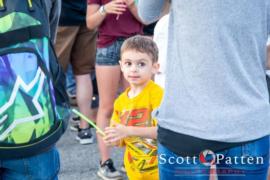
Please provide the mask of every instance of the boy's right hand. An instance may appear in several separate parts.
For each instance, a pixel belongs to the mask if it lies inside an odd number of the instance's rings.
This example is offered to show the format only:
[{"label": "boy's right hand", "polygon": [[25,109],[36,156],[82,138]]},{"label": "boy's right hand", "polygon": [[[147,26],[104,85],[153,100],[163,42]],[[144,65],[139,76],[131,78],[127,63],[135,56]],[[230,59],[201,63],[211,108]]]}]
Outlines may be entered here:
[{"label": "boy's right hand", "polygon": [[112,147],[113,146],[118,146],[120,144],[120,140],[118,141],[112,141],[110,136],[107,135],[103,137],[103,140],[106,146]]},{"label": "boy's right hand", "polygon": [[120,142],[121,141],[113,142],[106,140],[106,137],[104,137],[103,140],[106,146],[111,147],[115,146],[119,146]]},{"label": "boy's right hand", "polygon": [[105,137],[103,137],[104,143],[108,146],[114,146],[118,145],[120,141],[124,138],[128,136],[128,128],[126,126],[119,124],[115,125],[117,126],[111,127],[106,127],[104,133],[105,133]]},{"label": "boy's right hand", "polygon": [[115,144],[116,143],[112,142],[110,133],[108,131],[108,126],[107,129],[106,127],[104,131],[105,135],[104,137],[103,135],[103,140],[105,144],[105,145],[111,147],[111,146],[115,146]]}]

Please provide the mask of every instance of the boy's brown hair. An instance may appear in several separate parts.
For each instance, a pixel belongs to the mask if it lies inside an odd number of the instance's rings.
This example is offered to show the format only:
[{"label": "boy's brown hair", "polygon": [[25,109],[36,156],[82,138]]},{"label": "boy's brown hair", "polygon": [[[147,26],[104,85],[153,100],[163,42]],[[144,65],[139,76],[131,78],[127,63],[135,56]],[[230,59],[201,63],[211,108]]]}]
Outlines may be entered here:
[{"label": "boy's brown hair", "polygon": [[125,40],[123,44],[122,43],[121,52],[121,56],[125,51],[129,50],[133,50],[137,51],[141,53],[145,53],[151,57],[153,63],[156,63],[158,60],[158,48],[156,44],[151,38],[144,36],[140,35],[136,35],[136,36],[131,37]]}]

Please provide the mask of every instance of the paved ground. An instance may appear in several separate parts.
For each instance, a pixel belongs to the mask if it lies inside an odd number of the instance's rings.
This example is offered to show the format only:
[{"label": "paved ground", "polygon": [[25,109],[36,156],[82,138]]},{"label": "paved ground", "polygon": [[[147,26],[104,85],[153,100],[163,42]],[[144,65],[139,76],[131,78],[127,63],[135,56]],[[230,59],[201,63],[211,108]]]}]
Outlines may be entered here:
[{"label": "paved ground", "polygon": [[[96,137],[95,139],[95,143],[90,145],[81,145],[75,140],[76,132],[74,132],[69,129],[68,128],[66,132],[63,136],[57,145],[61,156],[61,170],[59,176],[59,180],[97,180],[101,179],[96,175],[98,168],[99,156],[99,152],[97,146]],[[120,168],[122,162],[122,158],[123,150],[115,147],[112,151],[112,157],[116,166],[116,168]]]}]

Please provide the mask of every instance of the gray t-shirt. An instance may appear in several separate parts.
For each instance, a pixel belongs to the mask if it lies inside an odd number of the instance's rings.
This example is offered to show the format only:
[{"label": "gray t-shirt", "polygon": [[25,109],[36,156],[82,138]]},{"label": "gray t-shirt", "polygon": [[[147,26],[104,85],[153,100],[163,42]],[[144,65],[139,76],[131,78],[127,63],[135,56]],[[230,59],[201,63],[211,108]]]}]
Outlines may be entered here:
[{"label": "gray t-shirt", "polygon": [[[168,48],[165,84],[165,95],[158,114],[159,125],[164,128],[180,133],[204,139],[225,142],[242,142],[260,138],[266,135],[270,134],[270,106],[268,100],[268,95],[265,72],[266,68],[266,47],[267,37],[269,33],[270,17],[269,0],[172,0],[169,24]],[[138,6],[140,15],[145,22],[152,22],[158,19],[165,0],[140,0]]]}]

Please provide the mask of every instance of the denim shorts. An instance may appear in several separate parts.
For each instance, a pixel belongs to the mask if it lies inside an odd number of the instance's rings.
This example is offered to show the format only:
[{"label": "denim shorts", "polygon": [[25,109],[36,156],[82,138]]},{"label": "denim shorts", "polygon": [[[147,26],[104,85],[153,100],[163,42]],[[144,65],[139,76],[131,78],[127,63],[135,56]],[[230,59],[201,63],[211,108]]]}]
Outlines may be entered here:
[{"label": "denim shorts", "polygon": [[112,66],[119,65],[120,55],[120,50],[122,45],[124,41],[124,38],[118,38],[115,42],[107,47],[101,48],[97,48],[96,59],[96,65],[107,66]]},{"label": "denim shorts", "polygon": [[179,156],[175,154],[163,145],[158,144],[159,172],[160,180],[177,180],[179,179],[184,180],[188,179],[189,180],[209,180],[210,172],[210,165],[216,165],[216,174],[219,180],[266,180],[269,163],[269,135],[259,139],[248,143],[219,152],[213,154],[208,152],[211,150],[205,151],[198,156],[191,157],[187,157]]},{"label": "denim shorts", "polygon": [[33,156],[25,158],[6,160],[0,160],[0,179],[3,180],[10,180],[8,179],[17,180],[27,180],[31,179],[36,180],[57,180],[58,178],[58,173],[60,169],[60,163],[59,154],[56,148],[54,147],[49,150],[43,153]]}]

